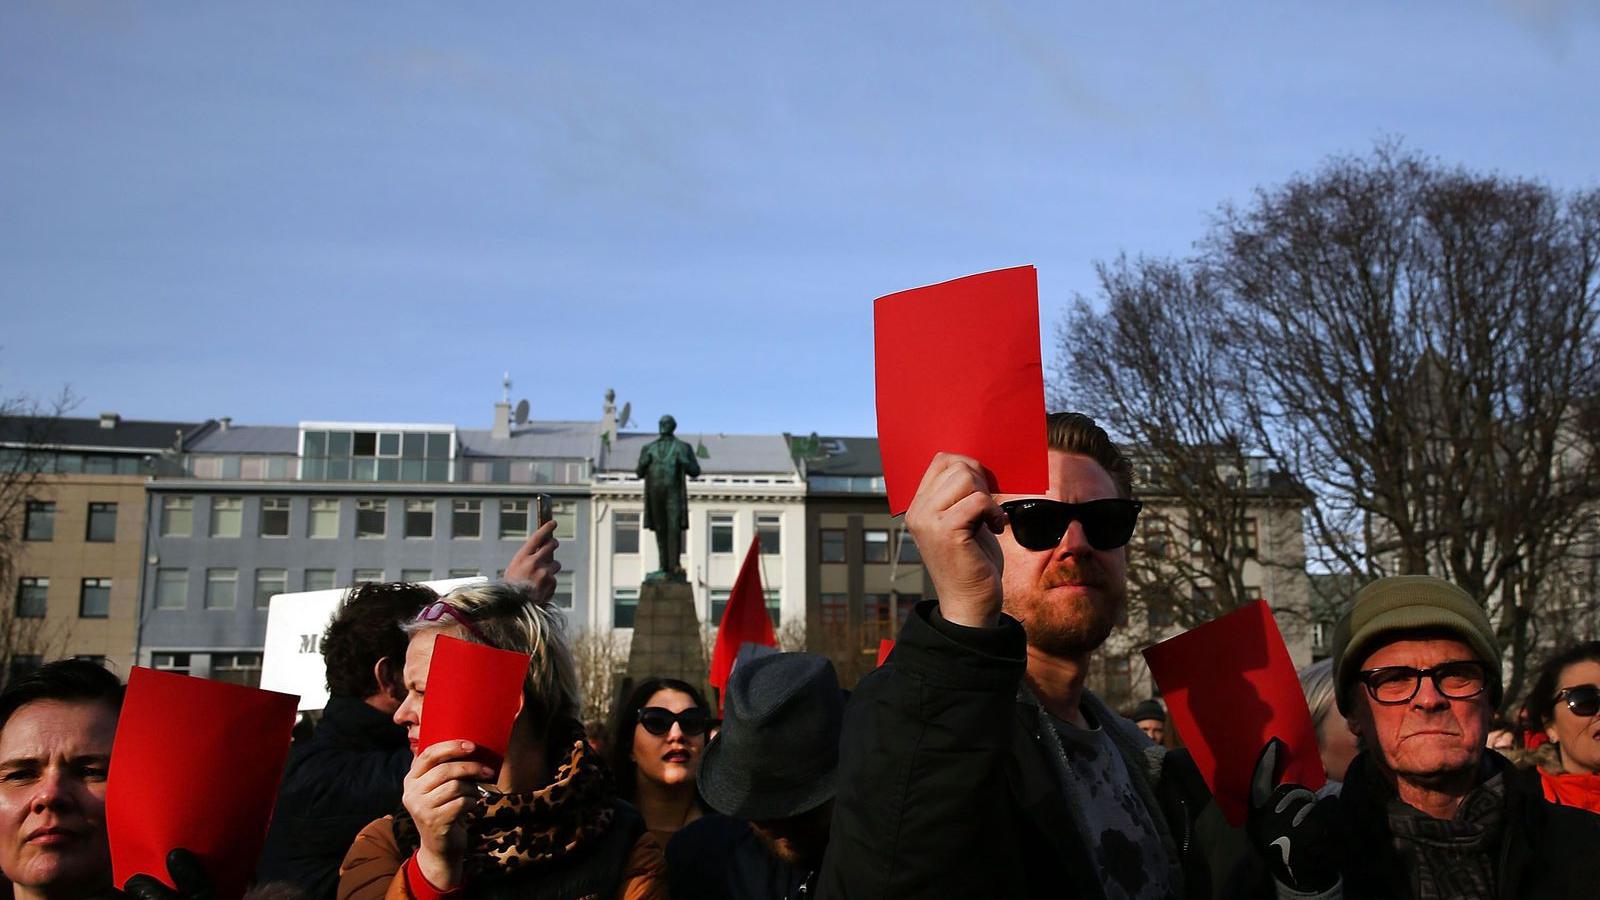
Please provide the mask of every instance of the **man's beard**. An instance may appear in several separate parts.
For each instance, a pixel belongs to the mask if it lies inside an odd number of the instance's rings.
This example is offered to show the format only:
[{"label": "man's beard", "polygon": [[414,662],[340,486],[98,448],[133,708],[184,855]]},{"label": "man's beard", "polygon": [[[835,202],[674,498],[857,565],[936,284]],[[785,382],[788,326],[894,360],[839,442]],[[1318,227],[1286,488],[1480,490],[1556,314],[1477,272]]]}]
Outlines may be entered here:
[{"label": "man's beard", "polygon": [[[1029,646],[1052,656],[1069,657],[1086,655],[1101,646],[1110,634],[1125,600],[1126,584],[1113,585],[1107,573],[1091,559],[1070,558],[1051,564],[1025,593],[1004,597],[1004,611],[1021,622],[1025,630]],[[1070,584],[1083,584],[1089,591],[1088,597],[1050,598],[1046,595],[1053,589]]]}]

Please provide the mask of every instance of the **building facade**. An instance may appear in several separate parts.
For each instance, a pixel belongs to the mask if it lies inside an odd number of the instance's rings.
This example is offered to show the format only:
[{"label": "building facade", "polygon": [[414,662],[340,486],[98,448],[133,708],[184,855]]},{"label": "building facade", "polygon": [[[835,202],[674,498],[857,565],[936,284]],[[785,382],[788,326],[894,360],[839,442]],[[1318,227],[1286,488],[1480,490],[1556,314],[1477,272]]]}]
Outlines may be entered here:
[{"label": "building facade", "polygon": [[145,550],[146,478],[175,463],[181,441],[198,427],[195,423],[122,420],[116,413],[106,413],[97,418],[0,419],[0,466],[7,474],[7,484],[21,492],[14,521],[5,527],[10,567],[9,601],[0,617],[0,664],[7,679],[54,659],[70,657],[93,658],[125,678],[135,658],[138,597]]}]

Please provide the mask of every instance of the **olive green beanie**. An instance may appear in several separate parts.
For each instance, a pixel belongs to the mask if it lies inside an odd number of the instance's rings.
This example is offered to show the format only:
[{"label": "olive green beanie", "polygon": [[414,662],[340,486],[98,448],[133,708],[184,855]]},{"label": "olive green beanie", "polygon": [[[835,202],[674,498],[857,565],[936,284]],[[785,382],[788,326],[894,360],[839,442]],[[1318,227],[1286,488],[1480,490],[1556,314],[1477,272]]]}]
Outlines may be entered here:
[{"label": "olive green beanie", "polygon": [[1350,716],[1350,688],[1358,679],[1361,665],[1385,634],[1404,631],[1433,630],[1453,633],[1487,664],[1491,703],[1498,706],[1502,694],[1501,657],[1493,628],[1484,610],[1465,590],[1440,578],[1423,575],[1380,577],[1357,592],[1350,610],[1334,629],[1332,655],[1337,687],[1336,700],[1342,714]]}]

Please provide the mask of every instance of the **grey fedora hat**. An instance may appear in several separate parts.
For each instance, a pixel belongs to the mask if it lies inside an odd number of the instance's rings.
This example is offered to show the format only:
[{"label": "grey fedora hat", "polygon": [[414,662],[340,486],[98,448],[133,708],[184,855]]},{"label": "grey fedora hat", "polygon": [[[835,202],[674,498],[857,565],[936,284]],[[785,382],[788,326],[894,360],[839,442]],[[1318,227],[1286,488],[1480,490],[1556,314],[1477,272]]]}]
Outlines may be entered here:
[{"label": "grey fedora hat", "polygon": [[704,751],[697,785],[703,798],[714,810],[736,818],[759,821],[787,818],[814,809],[834,796],[844,703],[833,664],[824,656],[802,653],[777,653],[736,665],[727,684],[722,728]]}]

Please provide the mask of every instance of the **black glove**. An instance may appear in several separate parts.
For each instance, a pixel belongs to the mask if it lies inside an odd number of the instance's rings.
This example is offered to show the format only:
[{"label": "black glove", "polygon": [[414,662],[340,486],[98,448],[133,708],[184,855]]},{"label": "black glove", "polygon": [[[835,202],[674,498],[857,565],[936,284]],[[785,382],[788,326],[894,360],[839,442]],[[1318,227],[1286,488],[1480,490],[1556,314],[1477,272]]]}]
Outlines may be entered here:
[{"label": "black glove", "polygon": [[1320,801],[1304,786],[1292,783],[1278,784],[1285,763],[1283,742],[1274,737],[1268,741],[1258,757],[1252,778],[1246,830],[1256,850],[1265,860],[1279,882],[1298,892],[1311,893],[1326,891],[1339,882],[1340,864],[1334,818],[1336,798],[1326,797]]},{"label": "black glove", "polygon": [[169,852],[166,860],[168,872],[177,890],[172,889],[155,877],[147,874],[135,874],[126,883],[124,891],[129,900],[216,900],[214,884],[211,877],[195,853],[178,847]]}]

